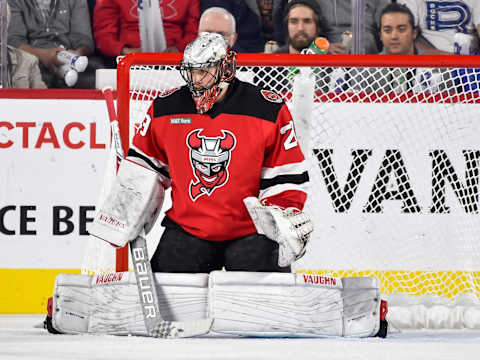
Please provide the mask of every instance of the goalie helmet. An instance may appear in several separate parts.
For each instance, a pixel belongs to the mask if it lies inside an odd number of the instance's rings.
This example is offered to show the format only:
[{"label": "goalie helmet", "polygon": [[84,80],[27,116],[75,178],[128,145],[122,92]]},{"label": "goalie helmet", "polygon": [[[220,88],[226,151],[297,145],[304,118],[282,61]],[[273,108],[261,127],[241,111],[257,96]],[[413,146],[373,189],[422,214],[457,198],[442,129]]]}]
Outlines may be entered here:
[{"label": "goalie helmet", "polygon": [[211,109],[220,94],[222,89],[234,78],[236,67],[236,53],[229,46],[225,39],[220,34],[212,33],[203,33],[186,47],[180,66],[180,71],[183,78],[185,80],[195,102],[198,113],[204,113]]}]

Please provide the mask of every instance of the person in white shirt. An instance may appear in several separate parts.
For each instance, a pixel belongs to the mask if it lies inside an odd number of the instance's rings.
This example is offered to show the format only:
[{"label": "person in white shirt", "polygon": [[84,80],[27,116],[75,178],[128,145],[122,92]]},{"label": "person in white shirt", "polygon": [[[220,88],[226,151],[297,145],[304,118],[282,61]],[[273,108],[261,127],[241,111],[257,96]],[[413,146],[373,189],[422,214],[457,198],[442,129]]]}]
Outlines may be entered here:
[{"label": "person in white shirt", "polygon": [[397,0],[397,2],[407,5],[414,15],[416,24],[419,28],[421,32],[416,41],[416,45],[419,50],[427,54],[450,54],[454,53],[454,37],[457,32],[468,34],[471,40],[472,48],[478,48],[478,44],[480,29],[480,0]]}]

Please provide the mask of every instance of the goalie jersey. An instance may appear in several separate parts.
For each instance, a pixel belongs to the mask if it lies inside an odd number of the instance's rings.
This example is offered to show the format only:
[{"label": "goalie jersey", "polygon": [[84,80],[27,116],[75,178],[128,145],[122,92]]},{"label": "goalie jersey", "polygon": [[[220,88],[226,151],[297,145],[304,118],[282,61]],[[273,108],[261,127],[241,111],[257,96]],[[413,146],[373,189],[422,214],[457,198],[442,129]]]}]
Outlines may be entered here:
[{"label": "goalie jersey", "polygon": [[189,89],[185,86],[161,94],[152,103],[142,123],[136,126],[136,131],[128,156],[141,159],[152,168],[170,180],[172,191],[172,207],[166,212],[166,216],[182,227],[187,232],[199,238],[212,241],[225,241],[255,233],[256,229],[242,201],[245,197],[254,196],[269,205],[277,205],[283,208],[292,207],[301,210],[306,200],[306,186],[309,181],[306,162],[297,140],[291,115],[286,105],[278,94],[235,79],[230,84],[224,99],[215,105],[206,114],[198,114]]}]

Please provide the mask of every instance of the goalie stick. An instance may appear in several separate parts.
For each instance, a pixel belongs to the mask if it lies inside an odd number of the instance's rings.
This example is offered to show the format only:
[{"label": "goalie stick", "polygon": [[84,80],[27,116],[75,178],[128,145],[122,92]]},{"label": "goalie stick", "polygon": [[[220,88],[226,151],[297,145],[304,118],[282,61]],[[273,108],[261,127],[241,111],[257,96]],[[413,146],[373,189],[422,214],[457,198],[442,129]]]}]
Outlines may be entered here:
[{"label": "goalie stick", "polygon": [[152,269],[149,261],[145,237],[139,235],[135,240],[130,243],[131,252],[140,299],[143,314],[146,328],[149,336],[160,338],[174,338],[189,337],[201,335],[208,333],[212,325],[213,319],[208,318],[184,322],[168,321],[163,319],[160,314],[157,291],[154,283]]},{"label": "goalie stick", "polygon": [[[134,240],[129,243],[139,295],[140,302],[148,335],[157,338],[172,338],[191,337],[206,334],[209,332],[214,319],[208,318],[183,322],[169,321],[162,318],[159,308],[157,292],[154,283],[154,279],[148,254],[146,243],[146,239],[140,234]],[[124,154],[120,135],[116,113],[113,101],[113,94],[111,88],[102,89],[107,106],[112,134],[112,143],[115,149],[118,161],[119,162],[124,158]]]},{"label": "goalie stick", "polygon": [[118,121],[114,104],[112,88],[110,87],[105,87],[102,91],[107,107],[111,130],[112,143],[114,147],[116,153],[118,164],[124,157],[124,153],[121,140]]}]

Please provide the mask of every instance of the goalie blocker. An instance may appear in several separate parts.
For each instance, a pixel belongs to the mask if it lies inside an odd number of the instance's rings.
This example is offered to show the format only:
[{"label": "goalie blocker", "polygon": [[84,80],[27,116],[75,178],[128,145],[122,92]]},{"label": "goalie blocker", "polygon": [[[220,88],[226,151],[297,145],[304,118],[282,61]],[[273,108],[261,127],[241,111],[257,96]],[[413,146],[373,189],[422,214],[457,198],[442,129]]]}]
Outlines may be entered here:
[{"label": "goalie blocker", "polygon": [[[156,285],[163,295],[159,300],[160,311],[164,319],[170,321],[190,321],[209,317],[214,319],[209,336],[222,335],[276,337],[324,337],[333,336],[356,337],[386,336],[386,303],[380,300],[379,280],[371,277],[344,278],[316,275],[281,273],[232,272],[215,271],[209,274],[187,274],[155,273]],[[62,274],[56,278],[52,316],[53,328],[63,333],[75,334],[82,333],[126,335],[147,335],[138,296],[134,273],[114,273],[94,276]]]}]

